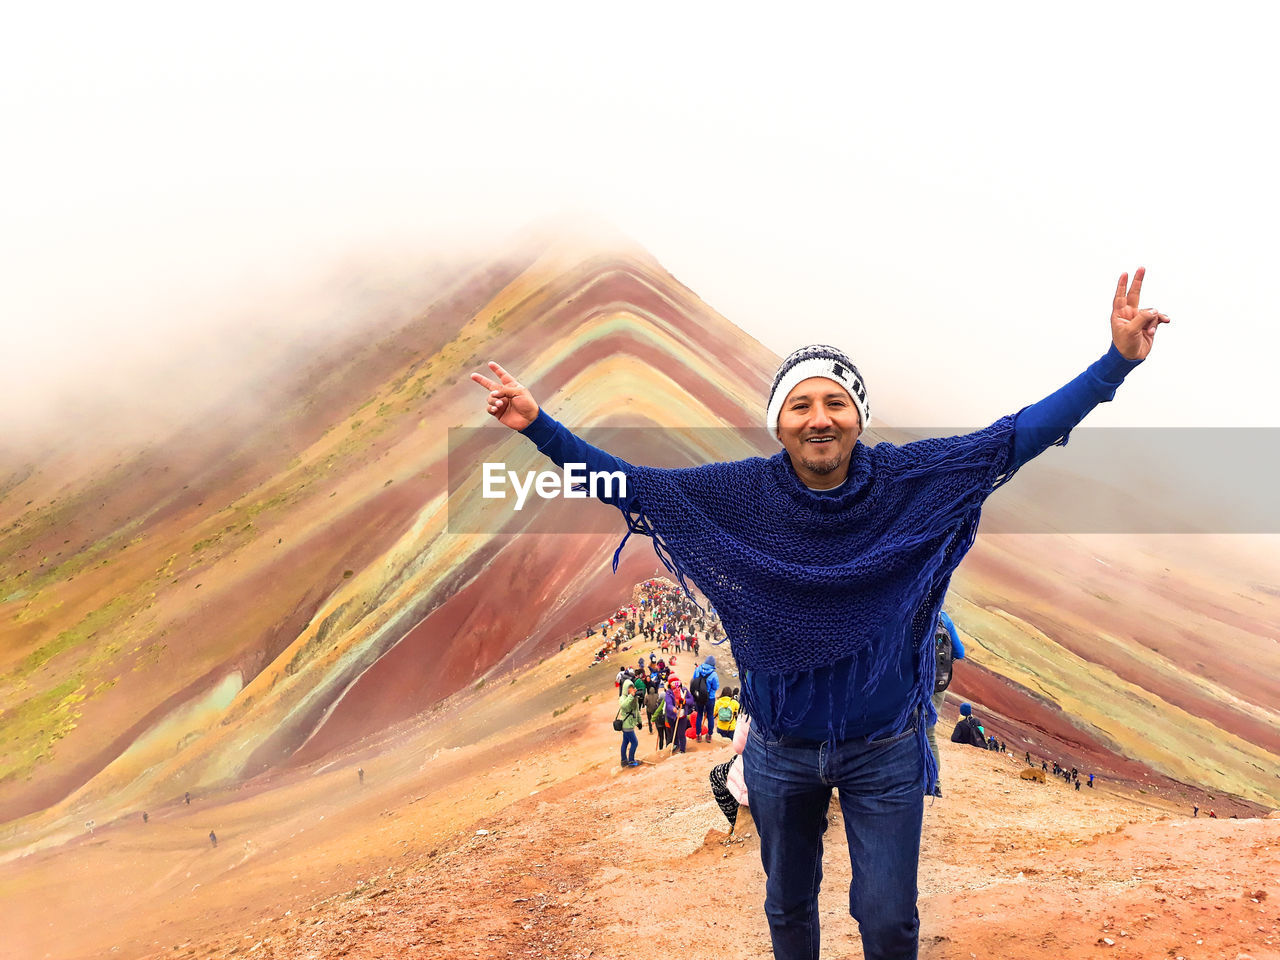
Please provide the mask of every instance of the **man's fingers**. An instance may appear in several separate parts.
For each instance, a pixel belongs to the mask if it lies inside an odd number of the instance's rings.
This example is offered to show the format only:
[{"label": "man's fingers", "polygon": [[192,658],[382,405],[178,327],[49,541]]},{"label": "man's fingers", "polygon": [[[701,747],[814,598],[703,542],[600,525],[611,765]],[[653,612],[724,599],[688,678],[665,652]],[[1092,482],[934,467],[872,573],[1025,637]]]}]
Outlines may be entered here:
[{"label": "man's fingers", "polygon": [[491,391],[499,389],[499,384],[478,373],[472,373],[470,376],[473,381]]},{"label": "man's fingers", "polygon": [[515,378],[500,365],[493,361],[489,361],[488,366],[500,379],[504,383],[515,383]]},{"label": "man's fingers", "polygon": [[1136,308],[1140,301],[1140,293],[1145,273],[1145,267],[1140,267],[1135,271],[1132,285],[1129,290],[1127,300],[1128,305]]},{"label": "man's fingers", "polygon": [[1128,278],[1127,272],[1123,272],[1119,277],[1113,302],[1113,312],[1117,311],[1125,305],[1126,289]]}]

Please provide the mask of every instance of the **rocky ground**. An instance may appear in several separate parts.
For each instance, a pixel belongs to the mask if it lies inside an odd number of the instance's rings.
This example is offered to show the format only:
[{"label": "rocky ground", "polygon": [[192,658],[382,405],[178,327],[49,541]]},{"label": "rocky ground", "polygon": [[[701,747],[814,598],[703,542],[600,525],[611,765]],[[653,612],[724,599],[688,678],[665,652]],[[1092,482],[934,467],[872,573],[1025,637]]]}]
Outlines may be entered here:
[{"label": "rocky ground", "polygon": [[[5,957],[301,958],[624,957],[660,944],[719,943],[718,957],[769,957],[757,839],[746,815],[732,839],[708,789],[707,770],[730,755],[728,743],[691,744],[686,755],[656,754],[652,736],[642,736],[639,769],[620,769],[612,717],[614,666],[588,667],[580,644],[525,672],[490,679],[396,738],[316,767],[155,812],[146,828],[134,821],[106,825],[80,841],[0,866],[4,913],[21,896],[22,918],[0,951]],[[944,742],[944,797],[926,804],[921,874],[922,957],[955,960],[982,958],[1280,958],[1280,819],[1196,819],[1167,798],[1105,781],[1077,792],[1052,777],[1044,784],[1019,779],[1020,759]],[[825,957],[860,957],[856,926],[847,914],[848,854],[835,804],[821,900]],[[219,827],[216,850],[205,837],[208,823]]]}]

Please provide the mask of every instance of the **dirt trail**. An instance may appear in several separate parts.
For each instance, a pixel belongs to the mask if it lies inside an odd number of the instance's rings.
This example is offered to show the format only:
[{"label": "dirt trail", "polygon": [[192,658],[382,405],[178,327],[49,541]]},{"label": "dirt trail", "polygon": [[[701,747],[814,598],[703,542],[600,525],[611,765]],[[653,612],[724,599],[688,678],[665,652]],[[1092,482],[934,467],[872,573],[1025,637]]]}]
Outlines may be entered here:
[{"label": "dirt trail", "polygon": [[[686,755],[656,755],[652,735],[641,736],[642,768],[620,769],[612,725],[614,664],[585,668],[590,653],[581,643],[518,675],[497,674],[397,737],[318,766],[154,814],[151,825],[118,822],[79,842],[0,867],[0,908],[7,918],[20,898],[23,918],[0,955],[17,957],[286,958],[623,957],[638,942],[732,943],[724,957],[769,957],[758,846],[749,815],[726,846],[724,819],[710,797],[706,771],[729,755],[728,743],[691,744]],[[1165,800],[1106,783],[1076,791],[1054,778],[1043,784],[1022,781],[1017,759],[946,742],[942,746],[946,797],[926,804],[921,876],[922,957],[948,959],[1093,957],[1280,958],[1280,820],[1192,819]],[[855,923],[847,915],[848,854],[836,804],[828,841],[822,897],[824,957],[860,957]],[[219,848],[200,843],[212,823],[218,829]],[[616,657],[632,663],[644,645]]]}]

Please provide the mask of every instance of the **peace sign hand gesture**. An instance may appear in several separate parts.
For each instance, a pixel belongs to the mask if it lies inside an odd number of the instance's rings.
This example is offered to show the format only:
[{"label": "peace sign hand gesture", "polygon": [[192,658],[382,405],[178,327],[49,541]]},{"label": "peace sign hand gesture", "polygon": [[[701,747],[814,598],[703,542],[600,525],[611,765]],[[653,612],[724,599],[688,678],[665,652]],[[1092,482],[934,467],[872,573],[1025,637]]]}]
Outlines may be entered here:
[{"label": "peace sign hand gesture", "polygon": [[1140,267],[1135,271],[1132,285],[1126,290],[1128,274],[1122,273],[1117,284],[1110,321],[1113,343],[1117,349],[1127,360],[1144,360],[1151,350],[1156,330],[1160,324],[1171,322],[1169,317],[1152,308],[1139,308],[1139,298],[1146,268]]},{"label": "peace sign hand gesture", "polygon": [[529,426],[539,415],[539,407],[529,390],[518,382],[515,378],[497,363],[491,361],[487,364],[493,374],[499,378],[500,383],[473,372],[470,378],[490,391],[488,402],[488,412],[501,423],[514,430],[521,430]]}]

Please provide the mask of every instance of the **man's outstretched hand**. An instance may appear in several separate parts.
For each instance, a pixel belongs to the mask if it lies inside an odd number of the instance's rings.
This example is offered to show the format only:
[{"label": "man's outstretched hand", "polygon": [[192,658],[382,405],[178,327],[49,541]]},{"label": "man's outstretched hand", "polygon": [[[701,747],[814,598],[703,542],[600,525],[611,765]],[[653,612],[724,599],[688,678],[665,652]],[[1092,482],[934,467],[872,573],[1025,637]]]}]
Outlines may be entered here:
[{"label": "man's outstretched hand", "polygon": [[490,391],[487,411],[501,423],[514,430],[521,430],[530,425],[538,416],[539,408],[531,393],[503,368],[495,362],[490,361],[487,365],[500,382],[494,381],[480,374],[472,373],[471,379]]},{"label": "man's outstretched hand", "polygon": [[1170,322],[1169,317],[1152,308],[1139,308],[1139,299],[1146,268],[1140,267],[1135,271],[1132,285],[1128,287],[1128,273],[1122,273],[1117,284],[1110,321],[1114,346],[1125,358],[1131,360],[1145,359],[1151,350],[1156,330],[1160,324]]}]

